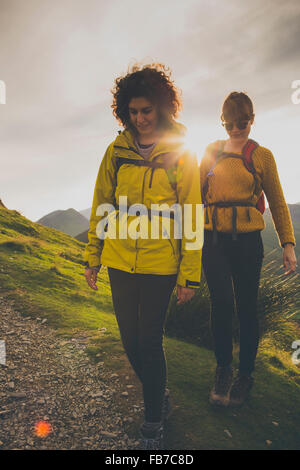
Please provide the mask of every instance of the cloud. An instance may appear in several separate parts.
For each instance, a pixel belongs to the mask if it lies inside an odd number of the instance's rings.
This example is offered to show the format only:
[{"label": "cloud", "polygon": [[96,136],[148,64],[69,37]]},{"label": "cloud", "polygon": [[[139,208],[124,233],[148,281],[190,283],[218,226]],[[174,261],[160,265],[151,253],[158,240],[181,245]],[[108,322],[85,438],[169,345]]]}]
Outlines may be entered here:
[{"label": "cloud", "polygon": [[[291,82],[298,72],[300,63],[298,42],[300,23],[300,4],[296,1],[282,3],[281,1],[263,2],[256,0],[249,3],[231,1],[221,4],[217,2],[212,3],[209,10],[203,13],[202,5],[192,12],[186,26],[186,32],[178,52],[180,56],[179,81],[184,89],[185,106],[193,114],[198,114],[200,109],[208,116],[212,117],[218,103],[219,108],[226,94],[233,90],[248,91],[259,103],[259,109],[281,106],[288,102]],[[184,49],[188,43],[188,49]]]},{"label": "cloud", "polygon": [[[184,109],[183,118],[195,126],[218,126],[221,103],[226,95],[234,89],[247,91],[254,101],[257,114],[291,105],[291,82],[299,77],[299,63],[298,40],[300,5],[298,0],[251,0],[251,2],[211,0],[170,0],[146,2],[134,0],[123,1],[119,0],[62,0],[55,2],[48,0],[0,0],[0,79],[5,81],[7,88],[7,105],[0,105],[0,156],[7,170],[0,175],[1,196],[5,202],[6,197],[15,205],[22,200],[29,216],[38,218],[44,215],[46,204],[41,206],[36,194],[43,194],[52,199],[46,206],[54,210],[62,207],[63,202],[71,203],[68,194],[75,200],[76,189],[80,188],[81,193],[76,201],[81,200],[80,208],[89,206],[95,177],[103,151],[114,137],[118,128],[110,107],[112,98],[110,90],[116,77],[126,72],[128,65],[140,60],[148,61],[157,60],[171,67],[175,82],[183,91]],[[24,199],[24,187],[29,192]]]}]

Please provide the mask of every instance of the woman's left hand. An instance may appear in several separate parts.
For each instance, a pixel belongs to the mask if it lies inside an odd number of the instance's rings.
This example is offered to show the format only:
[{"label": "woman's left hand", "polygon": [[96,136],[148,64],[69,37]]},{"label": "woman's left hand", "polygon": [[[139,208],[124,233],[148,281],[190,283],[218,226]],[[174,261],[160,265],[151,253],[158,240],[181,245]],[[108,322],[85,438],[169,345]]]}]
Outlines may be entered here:
[{"label": "woman's left hand", "polygon": [[181,305],[189,301],[193,297],[195,293],[195,289],[187,287],[182,287],[184,286],[177,285],[177,305]]},{"label": "woman's left hand", "polygon": [[283,265],[285,270],[285,275],[287,275],[291,273],[296,271],[297,263],[297,259],[295,253],[294,247],[292,244],[288,244],[284,246],[283,255]]}]

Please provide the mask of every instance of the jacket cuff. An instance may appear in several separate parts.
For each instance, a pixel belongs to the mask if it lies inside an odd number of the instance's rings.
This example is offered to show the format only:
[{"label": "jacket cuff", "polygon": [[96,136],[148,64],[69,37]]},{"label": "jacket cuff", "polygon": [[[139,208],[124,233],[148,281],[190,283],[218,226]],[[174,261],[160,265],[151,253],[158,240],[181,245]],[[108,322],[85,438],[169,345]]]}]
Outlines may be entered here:
[{"label": "jacket cuff", "polygon": [[183,287],[195,288],[199,288],[200,286],[200,282],[196,281],[194,281],[187,279],[179,272],[177,279],[177,284]]},{"label": "jacket cuff", "polygon": [[193,281],[187,280],[186,279],[186,283],[185,287],[194,288],[199,288],[200,286],[200,282]]},{"label": "jacket cuff", "polygon": [[87,260],[84,264],[86,267],[87,268],[95,270],[96,270],[98,273],[101,267],[101,265],[94,266],[90,266]]},{"label": "jacket cuff", "polygon": [[83,258],[83,260],[88,267],[96,267],[101,265],[101,252],[93,253],[89,253],[87,249],[84,253]]}]

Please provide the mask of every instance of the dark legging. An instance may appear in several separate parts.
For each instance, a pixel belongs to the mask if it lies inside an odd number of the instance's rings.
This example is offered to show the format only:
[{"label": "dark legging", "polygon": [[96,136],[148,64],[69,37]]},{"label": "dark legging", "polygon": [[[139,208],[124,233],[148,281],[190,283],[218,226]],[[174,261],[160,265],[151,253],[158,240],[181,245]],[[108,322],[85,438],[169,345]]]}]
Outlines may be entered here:
[{"label": "dark legging", "polygon": [[157,422],[161,420],[163,398],[166,384],[166,364],[163,343],[164,324],[170,297],[176,283],[177,275],[161,275],[129,273],[108,267],[114,308],[121,335],[123,345],[129,360],[136,374],[142,383],[145,408],[145,420],[151,422]]},{"label": "dark legging", "polygon": [[212,232],[205,230],[205,234],[202,261],[211,298],[211,324],[217,362],[218,366],[228,366],[232,361],[232,319],[235,303],[240,325],[240,364],[239,369],[241,373],[250,374],[254,369],[254,365],[257,352],[259,337],[259,329],[257,315],[257,298],[263,255],[263,246],[260,231],[238,234],[237,240],[233,240],[232,235],[218,232],[217,243],[213,244]]}]

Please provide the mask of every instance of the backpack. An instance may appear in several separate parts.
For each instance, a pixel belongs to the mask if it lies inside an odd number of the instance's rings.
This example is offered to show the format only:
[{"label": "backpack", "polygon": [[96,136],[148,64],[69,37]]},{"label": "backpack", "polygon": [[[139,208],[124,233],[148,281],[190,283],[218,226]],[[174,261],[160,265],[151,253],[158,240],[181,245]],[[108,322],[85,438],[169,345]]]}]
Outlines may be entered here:
[{"label": "backpack", "polygon": [[[254,195],[256,191],[257,183],[256,171],[253,162],[252,157],[254,150],[260,145],[253,140],[249,139],[242,150],[242,155],[227,153],[223,152],[224,144],[221,140],[218,145],[216,145],[211,154],[213,162],[214,162],[207,175],[203,185],[203,200],[205,202],[205,198],[208,191],[208,177],[213,175],[213,171],[217,164],[223,159],[233,157],[241,159],[246,169],[252,174],[255,181],[255,186],[253,194]],[[240,206],[247,207],[255,207],[263,214],[265,210],[265,199],[264,194],[262,191],[255,206],[252,202],[248,202],[240,203],[236,201],[229,201],[223,202],[221,201],[213,203],[205,203],[205,207],[214,206],[212,222],[213,222],[214,241],[215,243],[217,238],[216,223],[216,207],[232,207],[233,213],[233,239],[237,239],[236,228],[236,219],[237,215],[236,208]],[[206,223],[208,223],[208,215],[206,210]]]},{"label": "backpack", "polygon": [[[245,145],[242,150],[242,154],[241,158],[245,167],[253,176],[257,185],[256,172],[252,159],[252,155],[254,151],[259,145],[258,143],[253,140],[249,139]],[[208,176],[213,175],[213,170],[219,162],[222,157],[223,153],[223,142],[221,141],[218,146],[215,146],[212,155],[212,159],[214,162],[208,173],[203,186],[203,192],[205,198],[208,190]],[[263,214],[265,210],[265,199],[263,191],[257,201],[256,208]],[[225,158],[234,155],[229,153],[229,154],[224,155]]]}]

